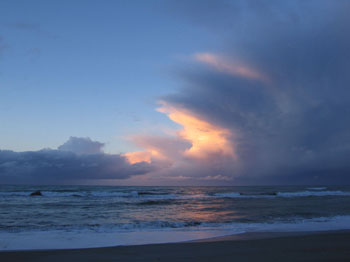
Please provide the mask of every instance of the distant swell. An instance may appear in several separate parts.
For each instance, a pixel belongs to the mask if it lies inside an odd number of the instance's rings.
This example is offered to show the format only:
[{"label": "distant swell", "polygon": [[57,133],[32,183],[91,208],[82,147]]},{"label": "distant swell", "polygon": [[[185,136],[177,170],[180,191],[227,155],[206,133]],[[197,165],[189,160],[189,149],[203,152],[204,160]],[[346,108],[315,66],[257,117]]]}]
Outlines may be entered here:
[{"label": "distant swell", "polygon": [[[42,195],[41,197],[54,197],[52,198],[67,197],[104,198],[129,199],[133,199],[146,200],[145,205],[159,204],[163,204],[162,200],[184,200],[214,198],[271,198],[282,197],[286,198],[297,197],[308,197],[339,196],[350,196],[350,191],[323,191],[321,187],[317,188],[307,188],[310,190],[291,192],[226,192],[211,194],[200,194],[196,195],[186,194],[180,194],[156,192],[138,191],[121,192],[95,191],[41,191]],[[18,192],[0,192],[0,197],[29,197],[33,191],[20,191]]]},{"label": "distant swell", "polygon": [[[159,199],[173,199],[178,197],[173,194],[157,194],[152,192],[148,193],[149,192],[144,192],[138,193],[137,191],[125,192],[113,192],[93,191],[89,192],[71,191],[66,192],[64,191],[41,191],[43,197],[103,197],[126,198],[136,198]],[[29,197],[32,191],[28,192],[0,192],[0,197]]]},{"label": "distant swell", "polygon": [[157,220],[155,221],[146,221],[131,223],[124,223],[106,224],[102,225],[98,224],[89,224],[73,225],[68,224],[51,226],[44,225],[40,226],[36,225],[16,226],[6,226],[0,225],[0,229],[3,230],[14,233],[14,232],[31,231],[49,231],[62,230],[66,232],[79,231],[85,231],[83,230],[98,232],[121,232],[125,231],[127,232],[131,231],[150,230],[175,229],[195,227],[198,227],[202,225],[220,226],[222,224],[204,223],[198,221],[178,222],[174,222]]}]

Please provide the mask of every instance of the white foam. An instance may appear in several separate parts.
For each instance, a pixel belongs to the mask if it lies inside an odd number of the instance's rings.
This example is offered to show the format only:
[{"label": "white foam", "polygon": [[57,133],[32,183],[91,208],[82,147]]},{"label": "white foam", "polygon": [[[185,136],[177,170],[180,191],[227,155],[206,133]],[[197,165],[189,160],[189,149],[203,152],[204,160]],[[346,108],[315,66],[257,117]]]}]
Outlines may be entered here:
[{"label": "white foam", "polygon": [[270,194],[242,194],[235,192],[231,192],[229,193],[217,193],[214,195],[215,197],[232,198],[272,198],[276,197],[276,195]]},{"label": "white foam", "polygon": [[298,220],[294,222],[288,223],[253,223],[245,227],[246,230],[252,232],[296,232],[311,231],[309,232],[318,231],[341,230],[350,229],[350,216],[336,216],[332,217],[327,217],[329,218],[324,217],[308,219],[304,219]]},{"label": "white foam", "polygon": [[278,192],[274,194],[241,194],[237,192],[220,193],[216,193],[214,196],[218,197],[231,198],[266,198],[287,197],[303,197],[316,196],[320,197],[325,196],[350,196],[350,192],[340,191],[298,191],[296,192]]},{"label": "white foam", "polygon": [[247,232],[286,232],[321,231],[350,229],[350,216],[336,216],[329,218],[324,217],[311,219],[295,220],[294,222],[256,223],[250,223],[212,224],[205,224],[201,227],[182,229],[148,230],[133,232],[119,232],[115,231],[107,232],[99,232],[88,230],[72,231],[68,232],[64,231],[40,231],[20,232],[14,233],[4,232],[0,233],[0,250],[17,250],[40,249],[53,249],[86,248],[125,245],[133,245],[157,243],[162,243],[177,242],[208,238]]},{"label": "white foam", "polygon": [[297,192],[279,192],[278,191],[277,196],[282,197],[299,197],[318,196],[350,196],[350,192],[338,191],[301,191]]},{"label": "white foam", "polygon": [[326,187],[310,187],[306,189],[310,190],[324,190],[328,188]]},{"label": "white foam", "polygon": [[81,232],[62,232],[58,231],[42,232],[0,233],[0,250],[19,250],[42,249],[62,249],[85,248],[102,247],[126,245],[134,245],[178,242],[222,236],[224,231],[218,230],[216,231],[158,231],[148,232],[144,231],[138,232],[121,232],[103,233]]},{"label": "white foam", "polygon": [[213,195],[219,197],[234,198],[239,198],[244,197],[244,196],[237,192],[230,192],[226,193],[217,193]]}]

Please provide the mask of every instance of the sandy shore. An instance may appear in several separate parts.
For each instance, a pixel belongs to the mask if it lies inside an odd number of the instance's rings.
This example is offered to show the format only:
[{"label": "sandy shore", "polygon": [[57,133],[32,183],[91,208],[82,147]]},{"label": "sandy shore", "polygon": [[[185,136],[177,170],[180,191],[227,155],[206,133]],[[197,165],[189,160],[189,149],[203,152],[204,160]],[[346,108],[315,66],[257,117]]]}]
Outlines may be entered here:
[{"label": "sandy shore", "polygon": [[307,234],[309,233],[254,233],[230,236],[206,240],[192,242],[168,244],[158,244],[134,246],[125,246],[102,248],[62,250],[30,251],[0,252],[0,261],[33,261],[38,262],[45,261],[56,262],[54,261],[65,262],[72,261],[76,262],[85,261],[158,261],[236,261],[302,261],[350,261],[350,231],[340,231],[338,232],[330,232]]}]

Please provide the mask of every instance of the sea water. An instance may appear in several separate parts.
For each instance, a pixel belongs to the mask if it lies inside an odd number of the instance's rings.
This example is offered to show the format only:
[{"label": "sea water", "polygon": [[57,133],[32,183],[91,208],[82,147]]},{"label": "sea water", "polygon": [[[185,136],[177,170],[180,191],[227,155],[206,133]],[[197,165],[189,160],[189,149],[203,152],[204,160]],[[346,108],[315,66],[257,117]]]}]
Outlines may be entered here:
[{"label": "sea water", "polygon": [[[133,187],[91,186],[4,186],[0,187],[0,250],[31,249],[81,248],[123,245],[171,242],[193,240],[246,232],[311,231],[350,229],[350,186],[340,186],[248,187]],[[42,196],[30,196],[31,192],[41,190]]]}]

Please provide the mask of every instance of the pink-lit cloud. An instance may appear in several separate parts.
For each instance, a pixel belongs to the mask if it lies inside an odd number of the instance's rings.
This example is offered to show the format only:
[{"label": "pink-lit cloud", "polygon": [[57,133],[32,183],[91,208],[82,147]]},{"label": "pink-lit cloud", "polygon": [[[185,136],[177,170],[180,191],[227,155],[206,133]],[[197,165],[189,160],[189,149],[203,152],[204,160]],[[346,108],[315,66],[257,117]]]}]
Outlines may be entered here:
[{"label": "pink-lit cloud", "polygon": [[221,72],[236,76],[257,80],[265,83],[270,82],[269,77],[255,69],[241,62],[237,61],[231,61],[221,56],[211,53],[197,53],[192,57],[197,61],[208,65],[212,67]]},{"label": "pink-lit cloud", "polygon": [[137,162],[142,162],[151,163],[152,152],[142,151],[138,151],[140,152],[132,152],[126,153],[122,156],[126,157],[126,158],[130,164],[139,163]]},{"label": "pink-lit cloud", "polygon": [[215,156],[221,156],[235,159],[235,155],[234,146],[232,142],[233,135],[231,131],[212,124],[204,120],[187,110],[162,102],[161,107],[156,110],[167,115],[169,119],[182,126],[182,128],[176,131],[174,137],[164,136],[152,136],[136,135],[131,138],[131,141],[146,151],[133,152],[124,154],[130,163],[160,161],[172,163],[178,160],[190,159],[193,160],[207,160]]},{"label": "pink-lit cloud", "polygon": [[220,174],[222,167],[236,163],[236,156],[234,142],[234,135],[232,131],[213,124],[207,121],[202,117],[195,114],[189,110],[168,103],[163,101],[157,111],[165,114],[174,122],[181,126],[179,129],[173,132],[173,136],[168,135],[160,136],[135,135],[129,138],[134,144],[143,149],[143,151],[134,152],[123,154],[131,164],[142,162],[151,163],[159,168],[150,174],[152,180],[152,173],[154,178],[159,180],[166,179],[170,179],[169,181],[179,180],[194,181],[207,181],[211,180],[224,181],[232,180],[229,176]]},{"label": "pink-lit cloud", "polygon": [[130,141],[139,147],[144,149],[144,151],[133,152],[124,154],[130,163],[134,163],[142,161],[146,162],[151,161],[169,165],[170,164],[181,158],[183,153],[190,147],[189,143],[176,136],[155,136],[139,135],[135,135],[130,137]]}]

